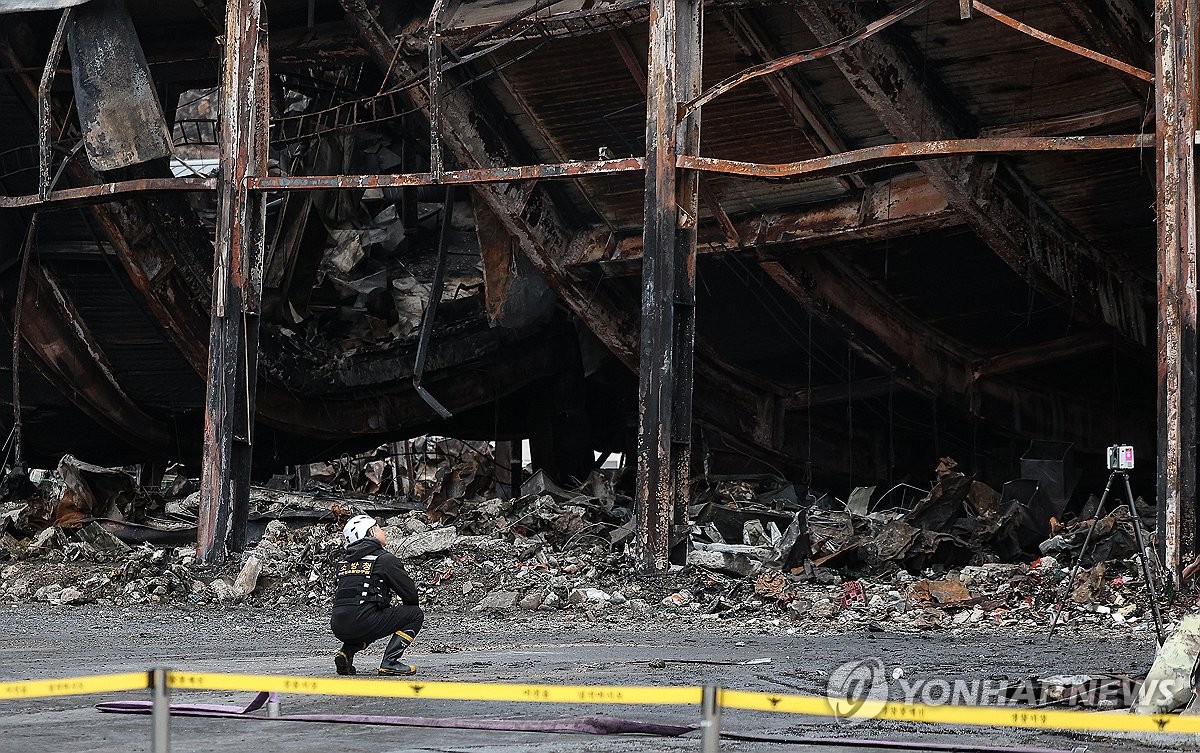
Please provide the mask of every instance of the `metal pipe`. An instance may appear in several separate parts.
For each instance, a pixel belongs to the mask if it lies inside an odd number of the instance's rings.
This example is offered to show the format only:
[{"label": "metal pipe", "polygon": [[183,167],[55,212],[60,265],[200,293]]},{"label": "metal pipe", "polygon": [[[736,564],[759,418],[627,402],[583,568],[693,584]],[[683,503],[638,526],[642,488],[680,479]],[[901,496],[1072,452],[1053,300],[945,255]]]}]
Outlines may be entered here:
[{"label": "metal pipe", "polygon": [[448,258],[449,237],[452,227],[452,216],[455,187],[449,185],[446,189],[442,213],[438,252],[434,276],[430,290],[430,298],[422,317],[418,346],[412,380],[414,389],[436,413],[444,419],[450,418],[453,414],[421,385],[436,316],[443,290]]},{"label": "metal pipe", "polygon": [[[1124,150],[1155,147],[1154,137],[1150,135],[1116,135],[1012,137],[938,140],[879,145],[792,163],[766,164],[708,158],[682,154],[675,159],[679,169],[773,179],[796,177],[814,178],[842,175],[878,167],[961,155]],[[412,187],[432,185],[472,185],[638,172],[646,169],[646,159],[640,156],[619,159],[570,161],[559,163],[443,171],[440,175],[431,172],[395,174],[293,176],[246,176],[245,184],[251,191],[322,190]],[[185,177],[137,179],[52,191],[45,200],[36,195],[0,196],[0,210],[42,206],[61,208],[100,203],[140,193],[209,191],[218,188],[217,179]]]},{"label": "metal pipe", "polygon": [[682,168],[752,177],[778,179],[803,176],[808,179],[833,176],[884,166],[962,155],[1005,154],[1075,151],[1109,151],[1152,147],[1154,142],[1152,135],[1125,135],[982,138],[908,142],[868,147],[796,162],[770,165],[694,156],[680,156],[678,165]]},{"label": "metal pipe", "polygon": [[1021,32],[1033,38],[1072,53],[1100,63],[1116,70],[1144,81],[1152,83],[1154,79],[1153,74],[1140,68],[1049,34],[1021,22],[976,0],[971,0],[971,7],[1009,27]]},{"label": "metal pipe", "polygon": [[751,80],[803,63],[818,60],[843,51],[919,11],[930,4],[934,0],[913,0],[909,4],[851,34],[829,44],[809,50],[784,56],[750,68],[723,80],[700,95],[683,104],[681,110],[681,117],[688,115],[719,96]]},{"label": "metal pipe", "polygon": [[701,706],[702,710],[702,719],[700,723],[702,740],[702,753],[718,753],[720,747],[721,729],[720,731],[721,719],[720,689],[713,685],[706,685],[703,689]]},{"label": "metal pipe", "polygon": [[165,668],[156,668],[151,671],[152,703],[152,743],[151,748],[154,753],[170,753],[170,690],[167,683],[167,677],[169,670]]}]

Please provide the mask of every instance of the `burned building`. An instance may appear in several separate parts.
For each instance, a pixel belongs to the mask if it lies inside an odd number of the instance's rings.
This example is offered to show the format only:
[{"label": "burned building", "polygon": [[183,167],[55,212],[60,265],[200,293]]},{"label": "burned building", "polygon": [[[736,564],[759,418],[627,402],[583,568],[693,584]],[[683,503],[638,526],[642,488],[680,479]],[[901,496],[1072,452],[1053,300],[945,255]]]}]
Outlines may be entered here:
[{"label": "burned building", "polygon": [[1104,446],[1128,442],[1141,450],[1143,495],[1155,486],[1166,561],[1175,569],[1194,554],[1196,349],[1194,3],[1183,0],[1061,0],[1050,2],[759,0],[361,3],[356,0],[146,2],[142,0],[0,0],[0,236],[4,242],[3,315],[14,336],[9,365],[15,456],[50,463],[66,451],[106,464],[186,459],[201,464],[208,552],[222,549],[251,474],[428,432],[480,439],[531,438],[535,462],[553,475],[585,477],[596,451],[636,455],[645,561],[661,564],[692,474],[766,469],[817,487],[923,479],[935,457],[949,454],[993,484],[1012,477],[1031,440],[1066,442],[1098,464]]}]

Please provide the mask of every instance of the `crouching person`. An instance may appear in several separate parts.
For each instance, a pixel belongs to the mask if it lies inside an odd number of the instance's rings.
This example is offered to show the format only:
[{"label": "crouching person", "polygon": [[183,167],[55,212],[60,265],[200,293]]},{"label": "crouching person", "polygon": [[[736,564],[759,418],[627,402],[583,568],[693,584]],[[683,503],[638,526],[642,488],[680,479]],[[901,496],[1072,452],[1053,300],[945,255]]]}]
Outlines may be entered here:
[{"label": "crouching person", "polygon": [[[418,604],[417,588],[397,558],[383,548],[387,541],[385,533],[372,517],[358,514],[343,527],[347,545],[338,573],[331,619],[332,632],[344,643],[334,658],[338,675],[354,675],[353,656],[374,641],[390,636],[378,671],[380,675],[415,675],[416,668],[402,661],[402,656],[422,626],[424,615]],[[391,605],[393,595],[399,598],[401,605]]]}]

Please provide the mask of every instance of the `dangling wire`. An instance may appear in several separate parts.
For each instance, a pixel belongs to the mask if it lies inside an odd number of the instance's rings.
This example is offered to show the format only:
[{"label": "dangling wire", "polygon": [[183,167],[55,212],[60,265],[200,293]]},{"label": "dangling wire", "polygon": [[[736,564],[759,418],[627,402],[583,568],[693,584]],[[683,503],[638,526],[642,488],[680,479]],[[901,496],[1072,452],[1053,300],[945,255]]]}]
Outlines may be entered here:
[{"label": "dangling wire", "polygon": [[848,435],[848,473],[851,491],[854,489],[853,462],[854,458],[853,403],[852,389],[853,381],[853,368],[852,349],[848,342],[847,347],[847,413]]},{"label": "dangling wire", "polygon": [[889,386],[887,400],[888,436],[888,480],[889,484],[893,484],[893,475],[895,464],[894,423],[894,410],[893,405],[894,383],[894,378],[889,380]]},{"label": "dangling wire", "polygon": [[35,211],[30,219],[22,251],[19,279],[13,315],[12,366],[13,435],[14,464],[20,464],[23,460],[20,381],[21,333],[21,316],[23,308],[30,255],[36,237],[39,215]]},{"label": "dangling wire", "polygon": [[933,432],[935,456],[941,458],[940,442],[938,422],[938,407],[937,398],[935,395],[932,400],[932,410]]},{"label": "dangling wire", "polygon": [[813,376],[812,363],[813,359],[812,342],[812,325],[813,315],[810,308],[807,312],[807,393],[809,397],[809,403],[806,410],[807,434],[807,442],[805,472],[805,487],[811,486],[813,471],[812,413],[813,407],[812,402]]}]

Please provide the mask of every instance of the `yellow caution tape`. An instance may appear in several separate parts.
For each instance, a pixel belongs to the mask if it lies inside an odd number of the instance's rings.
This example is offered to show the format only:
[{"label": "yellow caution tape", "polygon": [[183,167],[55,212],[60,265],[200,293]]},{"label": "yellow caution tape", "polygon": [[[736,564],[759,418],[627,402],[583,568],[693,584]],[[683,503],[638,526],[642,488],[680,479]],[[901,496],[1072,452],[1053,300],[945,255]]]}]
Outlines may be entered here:
[{"label": "yellow caution tape", "polygon": [[0,700],[8,700],[58,696],[65,696],[150,688],[150,676],[147,671],[138,672],[45,680],[37,680],[10,682],[0,682]]},{"label": "yellow caution tape", "polygon": [[215,673],[169,672],[167,686],[174,689],[264,691],[342,696],[361,696],[463,700],[650,705],[699,705],[703,691],[698,687],[594,686],[540,685],[427,681],[406,679],[323,678]]},{"label": "yellow caution tape", "polygon": [[846,718],[875,719],[912,722],[1087,731],[1194,733],[1200,732],[1200,716],[1160,715],[1137,715],[1126,712],[1110,713],[1037,709],[1025,707],[932,705],[865,701],[851,713],[843,713],[834,709],[826,697],[775,694],[746,691],[722,690],[719,695],[720,707]]},{"label": "yellow caution tape", "polygon": [[[585,686],[449,682],[406,679],[329,678],[219,673],[168,672],[167,687],[184,690],[276,692],[341,696],[416,698],[456,700],[648,705],[700,705],[703,691],[701,687]],[[1200,716],[1168,715],[1143,715],[1038,709],[1025,707],[936,705],[865,701],[848,713],[821,696],[795,695],[721,689],[717,703],[724,709],[741,709],[839,718],[876,719],[908,722],[1066,730],[1122,732],[1200,733]],[[144,689],[151,686],[149,671],[96,676],[0,683],[0,700],[22,699]]]}]

